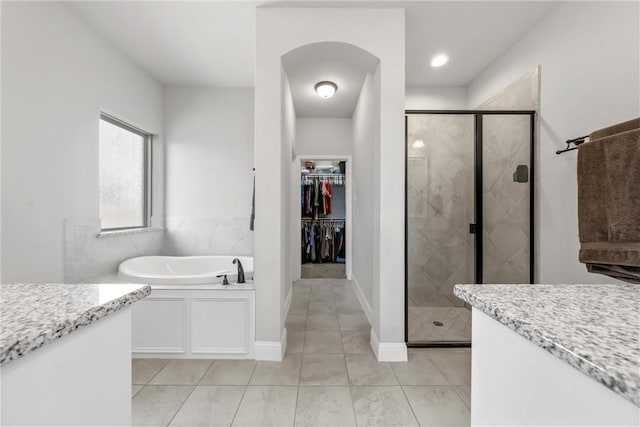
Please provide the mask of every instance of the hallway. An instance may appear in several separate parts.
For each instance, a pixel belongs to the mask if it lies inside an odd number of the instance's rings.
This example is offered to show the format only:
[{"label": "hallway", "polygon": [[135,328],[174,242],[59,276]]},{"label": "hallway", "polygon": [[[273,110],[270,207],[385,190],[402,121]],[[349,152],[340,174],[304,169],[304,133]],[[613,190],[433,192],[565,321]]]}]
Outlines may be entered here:
[{"label": "hallway", "polygon": [[471,353],[469,349],[409,349],[409,362],[377,362],[369,344],[369,325],[350,282],[342,279],[307,279],[294,283],[292,302],[286,325],[288,336],[287,354],[282,362],[207,360],[152,360],[134,359],[133,364],[133,425],[281,426],[285,425],[318,426],[469,425]]}]

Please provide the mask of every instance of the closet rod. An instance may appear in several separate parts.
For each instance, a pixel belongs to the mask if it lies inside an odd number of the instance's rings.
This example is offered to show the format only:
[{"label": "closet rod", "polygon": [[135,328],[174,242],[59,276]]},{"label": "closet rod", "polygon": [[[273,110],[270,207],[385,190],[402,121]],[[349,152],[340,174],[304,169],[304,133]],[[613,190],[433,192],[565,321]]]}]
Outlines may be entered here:
[{"label": "closet rod", "polygon": [[306,177],[343,177],[346,175],[344,174],[301,174],[301,176]]},{"label": "closet rod", "polygon": [[316,219],[310,218],[301,218],[302,221],[347,221],[343,218],[320,218]]}]

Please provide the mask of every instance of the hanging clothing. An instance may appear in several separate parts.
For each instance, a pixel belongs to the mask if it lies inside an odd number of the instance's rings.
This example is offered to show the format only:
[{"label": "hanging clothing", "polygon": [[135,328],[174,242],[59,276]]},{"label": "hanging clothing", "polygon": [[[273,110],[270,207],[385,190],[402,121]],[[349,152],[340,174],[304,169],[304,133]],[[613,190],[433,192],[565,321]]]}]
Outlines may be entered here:
[{"label": "hanging clothing", "polygon": [[303,221],[301,229],[301,254],[303,263],[341,262],[345,262],[345,229],[343,220],[315,220],[313,221]]}]

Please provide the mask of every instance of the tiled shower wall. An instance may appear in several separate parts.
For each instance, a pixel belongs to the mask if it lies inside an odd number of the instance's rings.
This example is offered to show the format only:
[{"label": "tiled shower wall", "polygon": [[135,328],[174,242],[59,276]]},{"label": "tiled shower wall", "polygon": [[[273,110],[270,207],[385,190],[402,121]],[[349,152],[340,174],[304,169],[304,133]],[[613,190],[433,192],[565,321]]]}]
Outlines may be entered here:
[{"label": "tiled shower wall", "polygon": [[[468,228],[474,217],[474,189],[473,185],[474,159],[474,116],[436,115],[409,115],[408,132],[408,250],[409,305],[416,307],[442,307],[463,306],[463,302],[453,295],[453,286],[457,283],[472,283],[474,270],[473,239]],[[414,143],[418,138],[424,142],[424,147],[414,147]]]},{"label": "tiled shower wall", "polygon": [[530,119],[528,115],[491,115],[483,117],[483,190],[484,194],[483,213],[483,283],[529,283],[530,226],[530,182],[514,182],[513,175],[519,165],[525,165],[530,170]]},{"label": "tiled shower wall", "polygon": [[[483,174],[484,208],[483,249],[484,253],[483,266],[484,283],[529,283],[530,249],[530,207],[530,182],[518,183],[513,181],[513,173],[519,165],[526,165],[529,169],[529,179],[536,179],[531,176],[530,139],[530,129],[529,116],[485,116],[483,122]],[[479,109],[511,110],[539,110],[540,69],[536,68],[511,84],[480,106]]]}]

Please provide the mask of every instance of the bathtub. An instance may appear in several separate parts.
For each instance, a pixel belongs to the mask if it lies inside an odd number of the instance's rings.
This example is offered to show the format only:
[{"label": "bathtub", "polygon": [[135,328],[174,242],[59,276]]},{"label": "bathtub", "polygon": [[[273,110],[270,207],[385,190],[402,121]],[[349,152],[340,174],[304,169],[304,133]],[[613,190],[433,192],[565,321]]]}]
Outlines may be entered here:
[{"label": "bathtub", "polygon": [[[243,266],[247,283],[237,284],[237,266],[231,262],[236,256],[186,256],[182,257],[160,256],[144,256],[127,260],[121,263],[118,270],[118,281],[150,284],[152,291],[150,295],[132,306],[132,357],[137,358],[208,359],[253,359],[255,352],[255,292],[253,286],[253,257],[238,256]],[[223,286],[217,275],[227,274],[231,285]]]},{"label": "bathtub", "polygon": [[[153,285],[178,285],[209,284],[222,283],[222,278],[215,277],[226,273],[230,283],[237,282],[237,266],[232,263],[235,256],[144,256],[129,259],[119,264],[118,277],[124,280]],[[253,257],[238,256],[244,269],[246,280],[251,280],[253,276]]]}]

